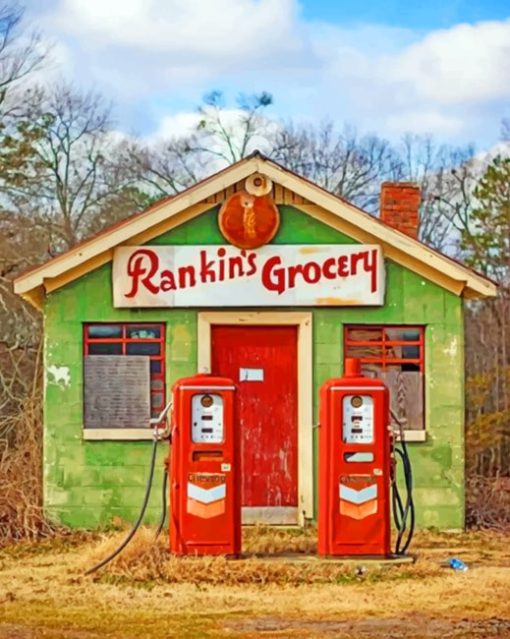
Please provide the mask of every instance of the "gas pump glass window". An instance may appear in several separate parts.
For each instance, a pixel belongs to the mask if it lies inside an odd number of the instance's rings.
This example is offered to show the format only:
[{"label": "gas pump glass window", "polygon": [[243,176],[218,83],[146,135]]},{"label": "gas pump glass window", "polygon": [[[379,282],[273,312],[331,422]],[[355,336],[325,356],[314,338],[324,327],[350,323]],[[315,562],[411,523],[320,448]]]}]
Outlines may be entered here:
[{"label": "gas pump glass window", "polygon": [[359,444],[369,444],[374,442],[374,412],[373,397],[364,395],[348,395],[343,397],[343,413],[342,438],[344,443]]},{"label": "gas pump glass window", "polygon": [[392,410],[401,420],[406,430],[421,430],[425,428],[424,415],[424,326],[358,325],[344,327],[344,356],[360,358],[364,376],[381,378],[390,389]]},{"label": "gas pump glass window", "polygon": [[224,408],[223,403],[223,399],[220,395],[206,393],[204,394],[197,394],[192,397],[192,430],[191,434],[193,443],[221,443],[224,439],[223,416]]},{"label": "gas pump glass window", "polygon": [[164,355],[165,333],[165,328],[163,324],[143,324],[133,323],[109,324],[88,324],[84,326],[84,355],[135,355],[146,356],[150,358],[150,369],[151,417],[158,417],[164,408],[166,402],[165,393],[165,359]]}]

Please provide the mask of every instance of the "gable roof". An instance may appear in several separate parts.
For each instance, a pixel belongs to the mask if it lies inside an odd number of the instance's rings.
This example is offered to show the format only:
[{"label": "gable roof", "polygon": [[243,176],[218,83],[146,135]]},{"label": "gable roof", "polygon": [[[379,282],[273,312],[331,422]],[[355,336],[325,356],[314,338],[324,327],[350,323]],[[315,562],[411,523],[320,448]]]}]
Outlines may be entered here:
[{"label": "gable roof", "polygon": [[142,212],[128,218],[79,243],[66,252],[23,273],[14,280],[14,291],[40,309],[45,294],[61,287],[113,259],[113,249],[120,244],[138,245],[143,243],[213,208],[210,198],[220,191],[225,190],[256,172],[263,174],[279,185],[301,197],[303,203],[293,205],[313,217],[361,242],[383,244],[385,256],[458,295],[473,299],[496,296],[497,284],[471,269],[397,230],[350,203],[256,152],[252,155],[216,173],[176,195],[161,200]]}]

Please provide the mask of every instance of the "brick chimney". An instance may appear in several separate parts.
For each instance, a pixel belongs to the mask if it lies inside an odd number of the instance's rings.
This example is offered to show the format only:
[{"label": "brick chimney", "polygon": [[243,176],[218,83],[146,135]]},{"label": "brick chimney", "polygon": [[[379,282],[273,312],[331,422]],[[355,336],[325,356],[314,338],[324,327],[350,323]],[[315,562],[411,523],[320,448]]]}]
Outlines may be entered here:
[{"label": "brick chimney", "polygon": [[380,219],[387,224],[416,239],[418,234],[419,214],[419,209],[421,198],[419,185],[409,182],[385,182],[381,185],[380,202]]}]

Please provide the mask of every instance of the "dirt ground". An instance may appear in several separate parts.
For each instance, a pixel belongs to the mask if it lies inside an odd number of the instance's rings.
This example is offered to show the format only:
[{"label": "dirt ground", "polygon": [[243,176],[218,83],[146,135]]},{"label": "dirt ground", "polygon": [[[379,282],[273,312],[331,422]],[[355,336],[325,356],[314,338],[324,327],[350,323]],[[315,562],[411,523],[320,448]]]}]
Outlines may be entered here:
[{"label": "dirt ground", "polygon": [[[182,560],[168,557],[165,540],[154,544],[152,530],[144,530],[122,557],[106,570],[87,577],[83,571],[118,544],[125,533],[74,534],[36,543],[19,543],[0,548],[0,637],[16,639],[116,639],[180,637],[260,637],[408,638],[435,637],[443,639],[510,637],[510,535],[483,532],[460,534],[419,533],[411,551],[417,555],[416,563],[396,566],[376,565],[361,560],[347,566],[304,559],[314,552],[314,533],[266,530],[247,531],[244,546],[251,557],[237,561],[191,558]],[[461,557],[469,566],[468,572],[456,572],[444,565],[451,556]],[[267,559],[265,552],[281,553],[291,551],[302,561],[290,561],[289,556]]]}]

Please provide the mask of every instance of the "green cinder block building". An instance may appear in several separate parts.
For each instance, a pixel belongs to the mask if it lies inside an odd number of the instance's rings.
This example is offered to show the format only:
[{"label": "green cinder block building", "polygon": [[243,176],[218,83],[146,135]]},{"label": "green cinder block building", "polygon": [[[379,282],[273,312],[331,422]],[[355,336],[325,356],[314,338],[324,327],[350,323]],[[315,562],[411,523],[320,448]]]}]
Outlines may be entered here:
[{"label": "green cinder block building", "polygon": [[[324,380],[342,375],[345,357],[359,357],[366,375],[384,378],[392,392],[392,407],[403,421],[413,466],[418,525],[460,530],[464,524],[464,357],[463,300],[495,296],[494,283],[416,240],[419,193],[413,184],[383,184],[381,194],[381,220],[374,217],[256,153],[171,198],[162,201],[18,277],[14,289],[44,315],[44,502],[47,515],[71,527],[93,527],[118,517],[129,520],[138,514],[147,478],[152,434],[151,422],[167,404],[174,381],[202,370],[232,377],[238,387],[240,405],[239,434],[241,440],[243,521],[293,525],[315,520],[317,496],[317,435],[318,391]],[[154,523],[160,515],[160,492],[154,489],[146,518]],[[168,448],[160,446],[155,482],[161,480]]]}]

